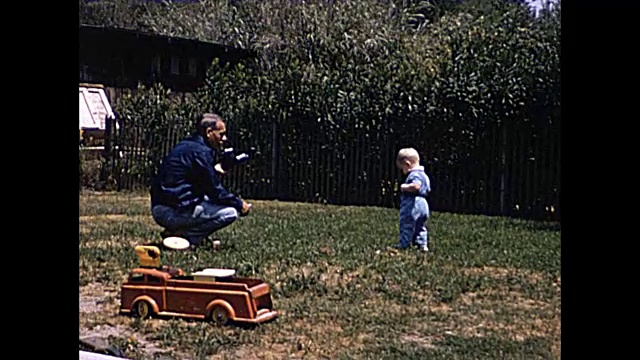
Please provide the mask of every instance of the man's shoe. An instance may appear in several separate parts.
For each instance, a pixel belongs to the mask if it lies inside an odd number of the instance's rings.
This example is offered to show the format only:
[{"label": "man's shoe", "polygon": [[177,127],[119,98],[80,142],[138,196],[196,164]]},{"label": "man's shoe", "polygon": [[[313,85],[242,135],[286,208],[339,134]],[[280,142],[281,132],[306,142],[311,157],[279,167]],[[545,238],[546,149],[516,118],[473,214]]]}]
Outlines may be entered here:
[{"label": "man's shoe", "polygon": [[210,248],[215,251],[221,249],[222,245],[221,244],[221,240],[218,238],[206,238],[201,241],[200,246]]}]

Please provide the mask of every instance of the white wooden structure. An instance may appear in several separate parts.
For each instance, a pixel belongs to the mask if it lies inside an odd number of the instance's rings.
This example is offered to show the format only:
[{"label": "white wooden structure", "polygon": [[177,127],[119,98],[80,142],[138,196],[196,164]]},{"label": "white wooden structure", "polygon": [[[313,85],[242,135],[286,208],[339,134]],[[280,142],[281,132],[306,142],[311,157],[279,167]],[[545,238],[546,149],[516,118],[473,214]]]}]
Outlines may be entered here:
[{"label": "white wooden structure", "polygon": [[114,114],[105,93],[103,85],[85,84],[80,84],[79,89],[79,130],[105,130],[105,120],[107,116],[114,119]]}]

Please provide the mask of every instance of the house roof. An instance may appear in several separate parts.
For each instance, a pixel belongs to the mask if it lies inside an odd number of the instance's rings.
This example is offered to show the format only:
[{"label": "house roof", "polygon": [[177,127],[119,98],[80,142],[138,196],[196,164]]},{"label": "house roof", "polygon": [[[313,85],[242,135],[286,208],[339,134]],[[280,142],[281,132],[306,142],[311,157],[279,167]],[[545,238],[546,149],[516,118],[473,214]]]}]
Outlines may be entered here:
[{"label": "house roof", "polygon": [[[159,81],[166,87],[178,92],[190,92],[203,84],[206,69],[214,58],[218,58],[221,64],[235,63],[254,56],[255,52],[249,50],[206,41],[155,34],[130,29],[79,24],[79,43],[80,81],[101,83],[108,87],[127,88],[134,88],[140,83],[148,85]],[[175,72],[174,67],[176,63],[180,68]],[[174,62],[175,57],[178,61]]]},{"label": "house roof", "polygon": [[163,43],[180,46],[201,49],[222,50],[226,52],[233,52],[239,55],[250,55],[254,53],[250,50],[234,47],[214,42],[210,42],[187,38],[150,33],[137,30],[122,28],[99,26],[94,25],[80,24],[79,29],[81,35],[97,36],[104,35],[129,39],[144,38],[157,41]]}]

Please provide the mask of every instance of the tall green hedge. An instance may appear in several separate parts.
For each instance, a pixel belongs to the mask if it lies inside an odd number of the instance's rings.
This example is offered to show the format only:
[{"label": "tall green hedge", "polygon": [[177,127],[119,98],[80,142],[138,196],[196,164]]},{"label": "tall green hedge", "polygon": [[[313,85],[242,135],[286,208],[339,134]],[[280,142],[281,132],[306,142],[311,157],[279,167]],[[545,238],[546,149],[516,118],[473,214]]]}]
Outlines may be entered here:
[{"label": "tall green hedge", "polygon": [[[189,131],[195,112],[204,109],[219,112],[227,119],[236,141],[246,147],[253,146],[259,160],[250,170],[253,181],[269,183],[276,195],[282,193],[273,182],[294,167],[310,168],[313,155],[300,152],[306,146],[317,145],[324,156],[332,159],[314,165],[333,173],[349,170],[354,164],[346,160],[354,151],[363,152],[360,162],[379,164],[390,161],[389,153],[403,146],[414,146],[420,150],[427,164],[445,177],[471,164],[500,165],[509,155],[488,149],[512,140],[505,135],[500,140],[490,139],[490,134],[524,134],[533,138],[550,137],[545,144],[552,145],[560,138],[548,136],[560,131],[560,3],[536,18],[521,2],[477,0],[445,7],[435,16],[427,12],[430,2],[392,1],[254,1],[233,2],[209,0],[194,4],[167,4],[150,7],[139,21],[144,27],[171,35],[186,35],[256,50],[257,57],[233,66],[212,65],[205,86],[187,104],[173,104],[156,89],[129,99],[117,110],[125,121],[146,132],[147,168],[138,170],[141,176],[152,173],[154,165],[166,150],[161,140],[168,127]],[[336,191],[352,182],[362,181],[373,172],[379,184],[368,188],[378,195],[393,191],[397,179],[373,168],[340,181],[333,179],[325,192]],[[559,191],[559,178],[540,192]],[[273,145],[279,150],[278,164],[273,164]],[[288,187],[302,186],[301,181]]]}]

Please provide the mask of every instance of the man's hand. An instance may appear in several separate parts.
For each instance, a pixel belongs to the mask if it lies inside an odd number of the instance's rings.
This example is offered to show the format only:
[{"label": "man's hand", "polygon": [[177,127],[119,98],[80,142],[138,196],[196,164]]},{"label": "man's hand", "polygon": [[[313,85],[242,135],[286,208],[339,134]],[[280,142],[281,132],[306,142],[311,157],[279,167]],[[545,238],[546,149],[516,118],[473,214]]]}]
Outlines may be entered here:
[{"label": "man's hand", "polygon": [[214,165],[214,167],[215,171],[219,174],[221,175],[225,175],[226,173],[222,167],[222,165],[220,162]]},{"label": "man's hand", "polygon": [[245,216],[248,215],[248,214],[252,208],[252,205],[243,200],[242,203],[243,203],[242,205],[241,216]]}]

